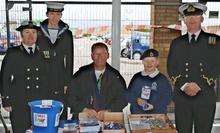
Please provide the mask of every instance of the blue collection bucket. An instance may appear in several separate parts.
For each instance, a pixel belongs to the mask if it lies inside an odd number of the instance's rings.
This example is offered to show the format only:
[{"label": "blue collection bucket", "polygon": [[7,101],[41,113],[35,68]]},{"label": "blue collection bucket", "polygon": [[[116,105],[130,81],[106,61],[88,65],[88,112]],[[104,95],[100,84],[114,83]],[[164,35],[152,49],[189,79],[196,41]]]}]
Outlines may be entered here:
[{"label": "blue collection bucket", "polygon": [[62,113],[63,109],[63,105],[61,102],[53,100],[36,100],[38,101],[33,101],[28,103],[31,109],[31,117],[33,128],[33,133],[57,133],[58,131],[59,120],[60,116]]}]

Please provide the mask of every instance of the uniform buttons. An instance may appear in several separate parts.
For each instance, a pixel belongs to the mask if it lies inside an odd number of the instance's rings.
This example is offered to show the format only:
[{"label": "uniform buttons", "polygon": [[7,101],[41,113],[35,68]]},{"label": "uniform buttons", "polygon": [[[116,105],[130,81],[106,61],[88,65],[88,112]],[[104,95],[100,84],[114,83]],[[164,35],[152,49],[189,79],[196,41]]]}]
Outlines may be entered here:
[{"label": "uniform buttons", "polygon": [[30,86],[25,87],[28,89],[30,89]]},{"label": "uniform buttons", "polygon": [[39,77],[36,77],[36,80],[39,80]]},{"label": "uniform buttons", "polygon": [[36,68],[36,72],[37,71],[40,69]]},{"label": "uniform buttons", "polygon": [[27,68],[28,73],[30,70],[30,68]]},{"label": "uniform buttons", "polygon": [[37,86],[36,84],[36,88],[39,88],[38,84]]},{"label": "uniform buttons", "polygon": [[188,78],[188,75],[186,73],[185,77]]},{"label": "uniform buttons", "polygon": [[27,80],[30,80],[30,77],[27,77]]},{"label": "uniform buttons", "polygon": [[188,71],[190,70],[186,68],[185,70]]},{"label": "uniform buttons", "polygon": [[186,66],[190,65],[188,64],[190,63],[185,63]]},{"label": "uniform buttons", "polygon": [[204,69],[200,69],[201,73],[203,70]]},{"label": "uniform buttons", "polygon": [[55,90],[54,94],[58,94],[57,90],[56,92]]},{"label": "uniform buttons", "polygon": [[201,66],[203,66],[203,64],[201,63],[198,64]]}]

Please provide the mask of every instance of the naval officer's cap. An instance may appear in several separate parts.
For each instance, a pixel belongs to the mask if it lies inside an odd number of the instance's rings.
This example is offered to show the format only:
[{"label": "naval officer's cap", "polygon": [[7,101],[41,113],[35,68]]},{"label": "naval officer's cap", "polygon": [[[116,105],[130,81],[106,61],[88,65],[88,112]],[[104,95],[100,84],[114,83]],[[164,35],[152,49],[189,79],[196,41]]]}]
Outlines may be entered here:
[{"label": "naval officer's cap", "polygon": [[186,3],[180,6],[179,9],[180,14],[184,16],[197,15],[201,15],[207,11],[207,7],[206,6],[202,4],[197,2],[198,3]]},{"label": "naval officer's cap", "polygon": [[36,23],[32,21],[24,20],[26,21],[22,21],[20,26],[17,28],[16,29],[16,30],[21,32],[25,29],[34,29],[39,30],[40,26],[39,28]]},{"label": "naval officer's cap", "polygon": [[141,59],[142,60],[147,57],[158,57],[159,56],[159,52],[157,50],[153,49],[149,49],[147,50],[142,54]]},{"label": "naval officer's cap", "polygon": [[47,12],[51,12],[49,11],[54,12],[62,12],[64,9],[64,4],[63,3],[51,2],[46,2],[47,8]]}]

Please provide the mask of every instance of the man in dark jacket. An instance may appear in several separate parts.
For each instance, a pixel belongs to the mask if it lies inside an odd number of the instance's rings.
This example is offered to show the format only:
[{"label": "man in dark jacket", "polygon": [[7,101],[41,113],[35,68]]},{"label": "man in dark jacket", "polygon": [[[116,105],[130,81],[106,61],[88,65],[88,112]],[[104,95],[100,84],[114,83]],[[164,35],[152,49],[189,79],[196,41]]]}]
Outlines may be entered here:
[{"label": "man in dark jacket", "polygon": [[91,55],[93,63],[82,67],[75,73],[73,78],[71,84],[68,95],[68,102],[70,105],[72,111],[77,117],[79,112],[85,112],[89,116],[97,117],[98,119],[102,120],[105,111],[122,111],[123,107],[126,105],[124,97],[124,92],[126,88],[125,82],[123,78],[117,70],[110,66],[107,62],[109,55],[107,46],[103,43],[94,43],[91,49],[92,54]]},{"label": "man in dark jacket", "polygon": [[47,70],[44,68],[45,64],[43,58],[43,53],[40,52],[38,47],[36,43],[37,35],[37,31],[39,28],[30,21],[24,21],[21,26],[16,29],[21,32],[22,42],[20,46],[13,47],[8,49],[6,54],[3,60],[1,70],[1,83],[2,93],[3,99],[2,100],[3,106],[5,110],[10,112],[10,118],[12,126],[13,133],[24,133],[27,129],[31,128],[31,120],[30,107],[28,107],[28,102],[39,99],[38,100],[43,98],[45,88],[47,88],[46,77]]},{"label": "man in dark jacket", "polygon": [[168,57],[168,62],[167,66],[169,75],[173,82],[175,88],[174,89],[175,114],[176,126],[179,133],[191,133],[193,125],[194,124],[195,133],[210,133],[211,131],[215,113],[216,103],[216,95],[214,90],[215,80],[220,71],[220,63],[219,59],[220,55],[220,37],[216,35],[204,32],[201,28],[201,24],[204,19],[202,15],[207,9],[205,5],[198,3],[187,3],[180,6],[179,11],[183,17],[185,23],[187,27],[187,34],[184,35],[177,38],[172,41]]},{"label": "man in dark jacket", "polygon": [[[42,50],[44,54],[47,59],[47,64],[50,70],[50,76],[48,80],[49,86],[47,94],[48,94],[48,98],[61,101],[65,104],[65,96],[68,84],[69,84],[73,74],[73,38],[72,33],[69,29],[68,30],[69,26],[61,20],[63,8],[64,4],[60,3],[47,2],[47,12],[46,14],[48,18],[41,23],[41,30],[39,34],[38,35],[38,39],[37,41],[41,50]],[[65,113],[62,114],[66,115]]]}]

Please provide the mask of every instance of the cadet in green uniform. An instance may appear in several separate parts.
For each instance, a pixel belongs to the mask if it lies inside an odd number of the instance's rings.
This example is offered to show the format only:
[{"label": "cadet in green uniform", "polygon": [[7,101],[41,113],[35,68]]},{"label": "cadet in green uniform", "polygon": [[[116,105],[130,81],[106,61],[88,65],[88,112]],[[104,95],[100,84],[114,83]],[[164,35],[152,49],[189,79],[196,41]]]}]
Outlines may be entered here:
[{"label": "cadet in green uniform", "polygon": [[30,21],[24,21],[21,26],[16,29],[21,32],[22,41],[21,45],[14,47],[8,49],[6,54],[3,60],[1,70],[1,88],[4,90],[1,90],[3,98],[2,100],[4,109],[10,112],[10,118],[12,126],[13,133],[24,133],[27,129],[31,128],[31,118],[30,109],[27,103],[33,100],[42,99],[43,97],[45,88],[47,88],[46,79],[46,69],[44,68],[45,64],[43,58],[42,59],[43,53],[39,52],[39,48],[36,43],[37,35],[37,29],[40,29]]},{"label": "cadet in green uniform", "polygon": [[[63,9],[64,11],[64,4],[60,3],[48,2],[47,5],[47,12],[46,14],[48,18],[42,22],[40,26],[41,30],[39,34],[38,33],[38,38],[37,42],[38,42],[40,48],[44,54],[45,57],[48,64],[46,65],[48,66],[50,71],[49,74],[50,75],[48,79],[49,86],[47,95],[48,95],[48,98],[61,101],[65,104],[65,95],[67,87],[70,82],[73,72],[73,38],[72,33],[69,29],[69,26],[61,20],[62,14]],[[62,116],[66,115],[64,112]]]},{"label": "cadet in green uniform", "polygon": [[204,19],[202,15],[207,9],[205,5],[198,3],[187,3],[179,7],[179,11],[183,17],[185,23],[187,27],[187,34],[184,35],[177,38],[172,41],[168,57],[168,73],[174,85],[175,118],[176,122],[176,126],[179,133],[191,133],[193,125],[194,124],[195,133],[211,133],[212,125],[213,123],[216,105],[216,95],[214,89],[215,80],[220,70],[220,63],[219,59],[220,55],[220,37],[214,34],[204,32],[201,28],[201,24]]}]

